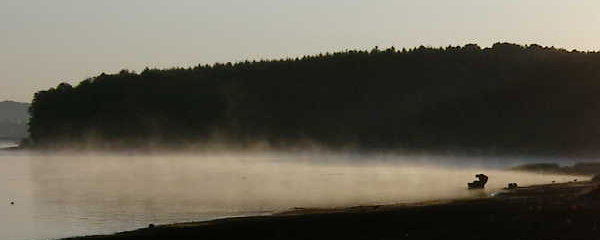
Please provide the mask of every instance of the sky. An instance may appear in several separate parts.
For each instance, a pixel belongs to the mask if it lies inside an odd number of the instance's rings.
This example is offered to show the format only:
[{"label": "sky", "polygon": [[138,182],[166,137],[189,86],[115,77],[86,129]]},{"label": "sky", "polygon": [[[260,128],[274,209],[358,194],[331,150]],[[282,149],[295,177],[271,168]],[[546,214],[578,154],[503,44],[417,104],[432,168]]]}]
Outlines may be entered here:
[{"label": "sky", "polygon": [[600,1],[596,0],[323,0],[55,0],[0,0],[0,100],[30,102],[35,92],[53,87],[62,82],[67,82],[75,85],[82,80],[103,73],[115,73],[123,69],[140,71],[146,67],[155,68],[188,67],[203,64],[292,57],[353,49],[365,49],[394,47],[444,46],[474,43],[486,48],[497,42],[532,44],[582,50],[600,50]]}]

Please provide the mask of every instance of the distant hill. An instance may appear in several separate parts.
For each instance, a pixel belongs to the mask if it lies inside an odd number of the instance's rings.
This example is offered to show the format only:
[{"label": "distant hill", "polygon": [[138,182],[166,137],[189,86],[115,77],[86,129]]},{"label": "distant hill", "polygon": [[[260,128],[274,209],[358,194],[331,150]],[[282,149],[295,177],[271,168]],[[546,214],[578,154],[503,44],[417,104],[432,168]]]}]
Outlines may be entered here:
[{"label": "distant hill", "polygon": [[201,65],[191,68],[147,69],[140,73],[125,71],[115,74],[103,74],[83,81],[75,86],[63,83],[54,88],[36,93],[32,106],[31,138],[36,145],[50,145],[62,142],[80,142],[92,139],[109,145],[128,146],[148,143],[161,145],[218,141],[246,146],[258,143],[276,147],[323,146],[334,148],[391,149],[482,151],[509,153],[568,155],[600,152],[600,52],[569,51],[552,47],[498,43],[487,49],[472,44],[454,47],[434,48],[354,50],[278,60]]},{"label": "distant hill", "polygon": [[22,103],[11,101],[2,101],[0,104],[0,138],[16,139],[23,138],[27,137],[27,123],[29,119],[28,109],[30,104],[26,103]]}]

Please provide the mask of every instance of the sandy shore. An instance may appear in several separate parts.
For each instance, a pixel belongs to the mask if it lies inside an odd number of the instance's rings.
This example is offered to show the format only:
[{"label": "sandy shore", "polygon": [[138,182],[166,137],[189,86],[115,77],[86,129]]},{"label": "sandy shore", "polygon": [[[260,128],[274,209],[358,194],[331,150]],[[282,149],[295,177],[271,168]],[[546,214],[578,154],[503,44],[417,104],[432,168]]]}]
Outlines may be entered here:
[{"label": "sandy shore", "polygon": [[336,209],[298,209],[270,216],[233,218],[204,222],[164,225],[111,235],[71,238],[72,239],[302,239],[600,239],[600,189],[598,183],[586,182],[574,182],[570,183],[530,186],[504,192],[490,198],[447,201],[437,201],[406,205],[367,206]]}]

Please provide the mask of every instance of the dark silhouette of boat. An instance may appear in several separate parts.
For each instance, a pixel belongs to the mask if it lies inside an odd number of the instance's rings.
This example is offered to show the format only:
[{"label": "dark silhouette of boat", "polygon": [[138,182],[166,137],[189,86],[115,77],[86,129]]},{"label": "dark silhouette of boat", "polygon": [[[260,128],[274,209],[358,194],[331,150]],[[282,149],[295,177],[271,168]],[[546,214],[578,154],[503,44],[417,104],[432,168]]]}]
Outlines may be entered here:
[{"label": "dark silhouette of boat", "polygon": [[483,174],[478,174],[475,176],[479,179],[474,181],[475,182],[468,183],[468,189],[483,189],[488,180],[488,176],[487,176]]}]

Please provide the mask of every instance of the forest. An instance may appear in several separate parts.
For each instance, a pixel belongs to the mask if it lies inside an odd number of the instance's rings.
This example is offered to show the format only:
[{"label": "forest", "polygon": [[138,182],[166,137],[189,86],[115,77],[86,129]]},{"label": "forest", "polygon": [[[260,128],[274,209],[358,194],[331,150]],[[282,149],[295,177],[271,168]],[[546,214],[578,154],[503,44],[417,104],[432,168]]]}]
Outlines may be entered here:
[{"label": "forest", "polygon": [[595,153],[600,145],[600,52],[584,52],[537,45],[520,45],[508,43],[497,43],[485,49],[474,44],[436,48],[423,46],[409,49],[395,49],[350,50],[295,58],[200,65],[188,68],[146,69],[139,73],[123,70],[115,74],[102,74],[82,81],[75,86],[63,82],[54,88],[37,92],[30,107],[29,144],[33,147],[45,148],[83,145],[95,148],[122,148],[152,146],[176,147],[217,143],[245,148],[261,144],[276,148],[290,148],[306,146],[341,149],[439,151],[479,151],[493,153],[551,154],[572,155]]}]

